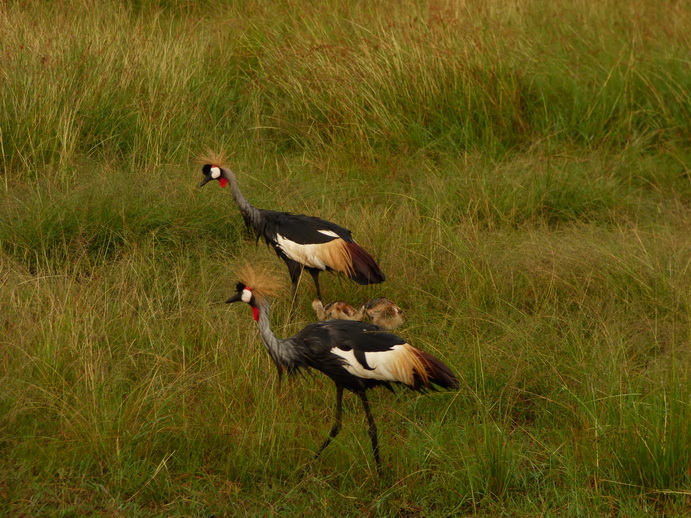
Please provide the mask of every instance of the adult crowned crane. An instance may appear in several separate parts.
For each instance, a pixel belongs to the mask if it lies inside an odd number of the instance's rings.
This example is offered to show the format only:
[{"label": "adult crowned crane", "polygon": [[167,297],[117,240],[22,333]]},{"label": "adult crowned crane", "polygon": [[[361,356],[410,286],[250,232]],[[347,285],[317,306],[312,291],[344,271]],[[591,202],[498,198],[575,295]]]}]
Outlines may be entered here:
[{"label": "adult crowned crane", "polygon": [[221,188],[229,184],[234,199],[241,213],[247,227],[253,229],[257,239],[262,238],[273,247],[276,253],[287,265],[292,283],[292,300],[294,305],[297,286],[302,270],[306,269],[312,276],[316,289],[317,297],[321,299],[319,280],[319,272],[327,270],[342,273],[358,284],[374,284],[383,282],[385,277],[376,262],[370,254],[353,240],[350,231],[338,225],[320,218],[303,215],[256,208],[248,202],[240,190],[234,173],[224,165],[223,157],[219,156],[202,158],[204,179],[198,187],[203,186],[211,180],[218,180]]},{"label": "adult crowned crane", "polygon": [[292,373],[307,367],[321,371],[332,379],[336,386],[335,421],[328,436],[317,452],[317,458],[340,431],[342,423],[342,401],[344,389],[354,392],[361,399],[369,424],[369,434],[378,471],[382,472],[376,425],[370,409],[366,393],[368,389],[381,385],[393,391],[392,384],[402,384],[413,390],[423,391],[437,387],[453,389],[458,388],[458,380],[447,366],[431,354],[414,347],[401,338],[373,324],[344,320],[330,320],[310,324],[289,339],[278,339],[271,330],[269,315],[270,307],[267,296],[274,293],[276,283],[264,274],[258,274],[250,268],[245,268],[235,294],[228,299],[227,303],[244,302],[252,308],[254,318],[258,323],[261,338],[280,375],[284,372]]}]

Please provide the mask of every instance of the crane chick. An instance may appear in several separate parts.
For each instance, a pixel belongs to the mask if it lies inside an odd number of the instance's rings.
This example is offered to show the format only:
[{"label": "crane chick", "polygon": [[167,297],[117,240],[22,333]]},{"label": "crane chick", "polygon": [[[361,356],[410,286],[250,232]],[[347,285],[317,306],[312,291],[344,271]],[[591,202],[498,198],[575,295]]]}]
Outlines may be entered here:
[{"label": "crane chick", "polygon": [[378,297],[368,301],[363,305],[363,309],[367,317],[375,324],[386,329],[391,330],[398,328],[405,322],[407,316],[399,306],[389,299],[384,297]]},{"label": "crane chick", "polygon": [[357,310],[351,305],[342,301],[335,301],[324,306],[321,300],[312,300],[312,306],[319,320],[326,320],[339,319],[357,321],[362,321],[365,315],[364,311],[364,307]]},{"label": "crane chick", "polygon": [[388,330],[393,330],[401,326],[406,320],[406,315],[400,307],[388,298],[382,297],[377,297],[369,300],[357,310],[351,305],[342,301],[336,301],[324,306],[320,300],[314,300],[311,304],[319,320],[341,319],[345,320],[362,321],[369,320],[376,325]]}]

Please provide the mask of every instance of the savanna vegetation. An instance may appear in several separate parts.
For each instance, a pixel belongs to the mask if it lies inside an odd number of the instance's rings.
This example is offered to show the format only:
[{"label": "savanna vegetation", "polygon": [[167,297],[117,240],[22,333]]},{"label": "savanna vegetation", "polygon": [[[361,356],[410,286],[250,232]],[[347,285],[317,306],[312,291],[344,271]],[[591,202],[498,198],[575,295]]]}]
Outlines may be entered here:
[{"label": "savanna vegetation", "polygon": [[[297,515],[328,516],[683,516],[691,508],[691,12],[684,1],[497,0],[370,2],[171,0],[65,0],[58,2],[4,0],[0,7],[0,508],[8,516],[174,516]],[[378,478],[359,400],[347,396],[344,430],[316,462],[312,457],[330,427],[334,385],[318,373],[279,382],[247,309],[219,304],[233,292],[236,268],[247,262],[267,262],[287,281],[284,265],[263,245],[254,245],[226,189],[196,187],[202,177],[195,158],[208,148],[225,152],[246,196],[256,206],[319,215],[353,230],[356,239],[374,254],[388,277],[384,284],[362,287],[328,274],[322,280],[327,301],[389,296],[409,317],[399,334],[448,363],[460,378],[460,390],[427,394],[376,391],[369,397],[379,425],[384,471]],[[297,320],[288,320],[288,297],[275,299],[272,314],[276,333],[286,337],[313,320],[311,282],[301,283]]]}]

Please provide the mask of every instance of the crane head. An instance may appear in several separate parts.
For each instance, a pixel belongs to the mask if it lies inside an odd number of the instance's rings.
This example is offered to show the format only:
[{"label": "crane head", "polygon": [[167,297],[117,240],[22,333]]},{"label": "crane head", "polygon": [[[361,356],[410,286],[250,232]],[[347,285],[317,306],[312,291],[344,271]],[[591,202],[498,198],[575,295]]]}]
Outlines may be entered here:
[{"label": "crane head", "polygon": [[283,286],[281,282],[277,280],[267,267],[259,264],[252,266],[246,265],[240,269],[238,273],[240,280],[236,285],[236,293],[227,300],[226,303],[243,302],[252,307],[254,319],[258,321],[259,315],[260,302],[265,298],[278,295],[283,291]]},{"label": "crane head", "polygon": [[251,291],[253,290],[240,281],[236,286],[236,293],[228,299],[227,298],[226,303],[243,302],[249,304],[252,308],[254,320],[259,321],[259,311],[255,294]]},{"label": "crane head", "polygon": [[199,186],[201,188],[207,183],[212,180],[218,180],[221,187],[225,187],[229,181],[223,176],[221,166],[216,165],[209,163],[203,165],[202,170],[202,174],[204,175],[204,179],[202,181]]}]

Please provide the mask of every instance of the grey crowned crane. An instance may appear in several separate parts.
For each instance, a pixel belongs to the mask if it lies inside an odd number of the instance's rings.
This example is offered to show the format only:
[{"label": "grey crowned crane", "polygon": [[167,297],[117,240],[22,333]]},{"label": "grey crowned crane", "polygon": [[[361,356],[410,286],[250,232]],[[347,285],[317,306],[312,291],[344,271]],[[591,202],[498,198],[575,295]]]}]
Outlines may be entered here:
[{"label": "grey crowned crane", "polygon": [[367,301],[358,311],[351,305],[342,301],[336,301],[325,305],[319,300],[314,300],[311,304],[319,320],[341,319],[346,320],[363,321],[369,319],[375,324],[387,330],[394,330],[405,322],[407,317],[400,307],[388,298],[378,297]]},{"label": "grey crowned crane", "polygon": [[321,295],[318,277],[320,272],[327,270],[342,273],[355,282],[363,285],[380,283],[385,280],[385,276],[372,256],[353,240],[350,231],[338,225],[320,218],[303,215],[256,208],[248,202],[241,192],[234,173],[223,164],[223,156],[202,158],[203,164],[202,171],[204,178],[199,187],[203,186],[212,180],[217,180],[222,188],[229,184],[231,192],[247,227],[252,229],[258,239],[263,238],[265,242],[273,247],[276,253],[287,265],[292,283],[292,300],[294,305],[297,286],[302,270],[306,269],[312,276],[316,289],[317,297],[321,300]]},{"label": "grey crowned crane", "polygon": [[378,472],[382,472],[376,425],[370,409],[366,393],[368,389],[381,385],[393,391],[392,384],[400,384],[418,392],[438,387],[452,389],[458,388],[458,381],[449,368],[430,353],[417,349],[401,338],[373,324],[344,320],[331,320],[309,324],[291,338],[278,339],[271,330],[269,314],[270,306],[266,297],[273,292],[276,283],[247,267],[236,287],[236,293],[228,299],[226,303],[243,302],[252,307],[253,317],[258,322],[259,332],[266,349],[277,368],[280,376],[283,372],[292,373],[308,367],[322,372],[332,379],[336,386],[335,420],[329,434],[317,452],[317,458],[340,431],[342,423],[342,402],[344,389],[354,392],[361,399],[369,424],[369,433]]}]

